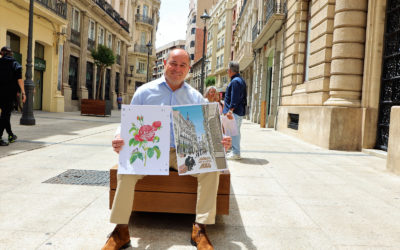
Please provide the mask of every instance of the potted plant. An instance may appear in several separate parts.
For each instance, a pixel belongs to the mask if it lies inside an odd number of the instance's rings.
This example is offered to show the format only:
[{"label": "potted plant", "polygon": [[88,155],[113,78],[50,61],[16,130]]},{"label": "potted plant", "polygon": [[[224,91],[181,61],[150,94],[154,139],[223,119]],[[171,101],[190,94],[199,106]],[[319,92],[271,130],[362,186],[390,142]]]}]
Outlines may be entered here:
[{"label": "potted plant", "polygon": [[111,115],[111,111],[112,105],[111,101],[100,100],[100,91],[102,88],[105,69],[115,63],[115,56],[110,48],[103,45],[99,44],[96,50],[91,50],[91,54],[94,60],[95,65],[97,65],[100,70],[100,77],[98,87],[96,91],[95,100],[87,99],[81,99],[81,114],[102,115]]}]

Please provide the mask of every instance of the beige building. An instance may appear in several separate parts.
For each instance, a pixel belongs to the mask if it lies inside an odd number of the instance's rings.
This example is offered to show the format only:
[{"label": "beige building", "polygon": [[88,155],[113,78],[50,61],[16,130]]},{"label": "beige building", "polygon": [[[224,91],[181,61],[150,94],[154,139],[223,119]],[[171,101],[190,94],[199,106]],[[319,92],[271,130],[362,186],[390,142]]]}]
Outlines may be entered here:
[{"label": "beige building", "polygon": [[180,48],[185,49],[185,45],[186,41],[184,40],[177,40],[162,46],[156,50],[156,64],[153,71],[154,73],[154,78],[159,78],[163,75],[164,71],[164,60],[166,60],[166,58],[170,50],[174,48]]},{"label": "beige building", "polygon": [[207,75],[216,77],[216,87],[226,87],[230,80],[227,71],[229,61],[233,60],[231,50],[232,42],[233,22],[234,16],[233,14],[236,9],[236,1],[232,0],[225,1],[221,0],[214,5],[210,11],[211,18],[208,26],[207,43],[206,57],[209,62],[206,67]]},{"label": "beige building", "polygon": [[[128,85],[125,77],[126,73],[127,49],[130,45],[130,25],[126,20],[132,16],[132,11],[126,1],[122,1],[74,0],[69,0],[67,18],[69,22],[67,30],[67,40],[64,47],[63,82],[63,90],[65,105],[65,111],[80,110],[80,99],[99,99],[104,100],[115,108],[117,107],[116,98],[118,93],[122,95],[125,103],[127,102],[127,95]],[[116,63],[106,69],[103,80],[103,85],[99,88],[100,71],[95,64],[90,52],[100,44],[109,47],[113,52],[116,57]]]},{"label": "beige building", "polygon": [[[190,54],[191,60],[194,60],[195,50],[196,29],[196,26],[197,18],[200,18],[200,16],[197,17],[197,1],[195,0],[190,0],[189,5],[189,13],[187,23],[186,39],[185,46],[186,51]],[[193,72],[189,72],[189,76],[191,73]]]},{"label": "beige building", "polygon": [[136,89],[148,81],[152,80],[155,75],[154,69],[156,60],[155,46],[156,42],[156,32],[159,19],[160,0],[135,0],[131,2],[131,6],[134,13],[132,17],[129,21],[132,30],[131,35],[131,45],[128,50],[128,68],[133,69],[132,76],[129,76],[128,85],[128,99],[131,99]]},{"label": "beige building", "polygon": [[[53,0],[45,1],[35,1],[34,2],[33,33],[32,53],[33,61],[33,66],[34,98],[33,109],[55,112],[64,112],[64,97],[62,94],[62,84],[61,77],[62,71],[61,67],[62,63],[62,49],[65,39],[65,32],[67,24],[67,10],[66,1],[57,1]],[[27,58],[29,15],[29,0],[14,0],[12,1],[0,1],[0,7],[1,11],[0,20],[0,47],[7,46],[11,47],[15,58],[21,63],[23,70],[23,79],[25,79],[26,63]]]}]

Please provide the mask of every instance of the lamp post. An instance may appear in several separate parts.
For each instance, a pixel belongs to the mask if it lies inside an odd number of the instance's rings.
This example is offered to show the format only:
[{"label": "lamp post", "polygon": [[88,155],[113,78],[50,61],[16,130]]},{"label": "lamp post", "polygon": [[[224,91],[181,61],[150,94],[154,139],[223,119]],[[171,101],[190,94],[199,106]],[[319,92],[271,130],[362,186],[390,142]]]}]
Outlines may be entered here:
[{"label": "lamp post", "polygon": [[149,60],[150,52],[152,45],[150,40],[146,46],[147,48],[147,55],[148,53],[147,62],[147,67],[146,76],[147,74],[146,82],[149,82]]},{"label": "lamp post", "polygon": [[[126,74],[127,77],[132,78],[133,76],[134,65],[130,65],[129,69],[130,67],[130,70],[131,73],[130,74]],[[129,86],[131,83],[131,79],[129,79]]]},{"label": "lamp post", "polygon": [[204,20],[203,38],[203,44],[202,57],[201,74],[201,80],[200,89],[200,93],[203,94],[204,84],[204,76],[205,58],[205,48],[206,30],[206,24],[207,20],[211,18],[207,13],[206,9],[205,9],[203,14],[200,18]]},{"label": "lamp post", "polygon": [[32,80],[32,44],[33,22],[33,16],[34,0],[30,0],[29,13],[29,18],[28,39],[27,58],[26,71],[24,85],[26,97],[26,101],[23,107],[23,111],[22,116],[20,120],[20,125],[35,125],[35,119],[33,113],[33,96],[34,84]]}]

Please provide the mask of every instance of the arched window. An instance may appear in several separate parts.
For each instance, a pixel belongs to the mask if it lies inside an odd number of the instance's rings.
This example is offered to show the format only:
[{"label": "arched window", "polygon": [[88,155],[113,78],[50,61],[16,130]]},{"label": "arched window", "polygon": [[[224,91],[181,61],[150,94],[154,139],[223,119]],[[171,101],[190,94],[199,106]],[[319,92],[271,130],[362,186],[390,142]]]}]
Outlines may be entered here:
[{"label": "arched window", "polygon": [[190,46],[191,48],[195,46],[195,41],[191,41],[190,44]]}]

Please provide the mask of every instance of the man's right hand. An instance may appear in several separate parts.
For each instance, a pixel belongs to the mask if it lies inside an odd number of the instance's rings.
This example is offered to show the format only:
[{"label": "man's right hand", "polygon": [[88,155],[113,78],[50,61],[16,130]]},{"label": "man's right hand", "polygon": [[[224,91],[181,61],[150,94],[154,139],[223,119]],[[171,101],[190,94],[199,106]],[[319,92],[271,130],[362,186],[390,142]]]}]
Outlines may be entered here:
[{"label": "man's right hand", "polygon": [[114,139],[112,141],[112,146],[114,151],[119,154],[119,153],[122,149],[122,148],[124,145],[124,141],[120,136],[120,134],[116,135]]}]

